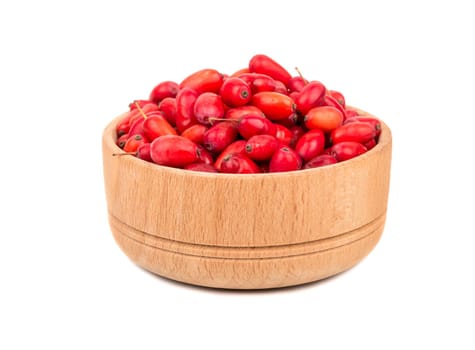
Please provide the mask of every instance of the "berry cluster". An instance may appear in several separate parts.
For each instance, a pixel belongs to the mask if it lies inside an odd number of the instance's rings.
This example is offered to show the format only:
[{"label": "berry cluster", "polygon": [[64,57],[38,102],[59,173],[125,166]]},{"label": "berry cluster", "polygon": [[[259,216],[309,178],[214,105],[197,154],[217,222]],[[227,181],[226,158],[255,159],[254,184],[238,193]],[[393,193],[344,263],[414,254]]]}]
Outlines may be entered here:
[{"label": "berry cluster", "polygon": [[361,115],[355,110],[346,107],[344,97],[340,92],[327,89],[320,81],[308,81],[300,75],[293,76],[277,62],[265,55],[255,55],[249,62],[248,66],[228,76],[213,69],[204,69],[191,74],[180,83],[165,81],[158,84],[151,92],[148,100],[136,100],[129,105],[130,111],[116,124],[117,145],[127,153],[160,165],[199,171],[229,173],[255,173],[291,171],[312,168],[337,163],[357,156],[376,146],[382,126],[377,118]]}]

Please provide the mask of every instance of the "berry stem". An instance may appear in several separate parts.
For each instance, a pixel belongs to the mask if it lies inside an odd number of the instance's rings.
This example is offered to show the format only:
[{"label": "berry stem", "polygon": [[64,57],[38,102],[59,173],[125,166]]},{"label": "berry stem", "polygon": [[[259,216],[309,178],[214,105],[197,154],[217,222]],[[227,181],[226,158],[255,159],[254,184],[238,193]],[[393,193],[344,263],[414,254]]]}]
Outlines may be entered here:
[{"label": "berry stem", "polygon": [[119,156],[132,155],[136,155],[137,152],[124,152],[122,153],[113,153],[112,156]]},{"label": "berry stem", "polygon": [[305,81],[306,81],[298,67],[295,67],[295,69],[301,78]]},{"label": "berry stem", "polygon": [[147,119],[147,115],[143,112],[143,109],[142,109],[137,101],[134,101],[134,103],[137,108],[144,118],[145,119]]},{"label": "berry stem", "polygon": [[234,121],[238,122],[238,120],[232,119],[221,118],[213,117],[209,117],[208,120],[212,124],[216,121]]}]

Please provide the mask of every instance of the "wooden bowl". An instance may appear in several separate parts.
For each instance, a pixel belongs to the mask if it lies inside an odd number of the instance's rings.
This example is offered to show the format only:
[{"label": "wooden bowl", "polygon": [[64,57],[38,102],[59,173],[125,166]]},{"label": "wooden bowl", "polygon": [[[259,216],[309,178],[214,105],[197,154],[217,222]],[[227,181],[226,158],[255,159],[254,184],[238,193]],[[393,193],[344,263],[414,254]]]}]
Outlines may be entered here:
[{"label": "wooden bowl", "polygon": [[297,285],[329,277],[352,267],[367,255],[377,243],[383,231],[385,221],[389,186],[391,155],[391,131],[384,123],[378,145],[363,155],[347,161],[324,167],[284,173],[252,174],[222,174],[194,172],[156,165],[131,156],[112,156],[123,151],[116,146],[115,128],[120,116],[107,126],[103,134],[103,166],[110,227],[116,242],[131,260],[145,269],[164,277],[191,284],[218,288],[239,289],[262,289]]}]

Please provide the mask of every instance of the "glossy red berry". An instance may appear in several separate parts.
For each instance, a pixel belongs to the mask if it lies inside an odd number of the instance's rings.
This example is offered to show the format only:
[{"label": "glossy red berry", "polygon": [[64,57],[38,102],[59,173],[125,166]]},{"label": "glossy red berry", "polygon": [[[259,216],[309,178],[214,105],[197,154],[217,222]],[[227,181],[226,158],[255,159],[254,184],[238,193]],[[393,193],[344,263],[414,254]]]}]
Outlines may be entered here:
[{"label": "glossy red berry", "polygon": [[305,126],[309,129],[319,129],[325,132],[331,132],[342,124],[344,120],[344,116],[339,109],[331,106],[322,106],[318,107],[315,107],[310,110],[304,118]]},{"label": "glossy red berry", "polygon": [[211,92],[217,94],[222,86],[224,80],[224,76],[215,69],[203,69],[193,73],[184,79],[179,85],[180,89],[186,88],[190,88],[196,91],[200,94],[206,92]]},{"label": "glossy red berry", "polygon": [[176,119],[177,109],[176,98],[172,97],[166,97],[159,103],[158,107],[160,111],[162,111],[165,117],[170,124],[174,126],[176,125]]},{"label": "glossy red berry", "polygon": [[256,161],[265,161],[270,159],[279,146],[279,142],[274,136],[268,135],[255,135],[248,140],[245,147],[245,151],[247,156],[252,159]]},{"label": "glossy red berry", "polygon": [[244,73],[239,76],[239,78],[246,82],[250,87],[253,94],[260,92],[269,91],[275,91],[276,85],[276,81],[271,77],[265,74],[255,73]]},{"label": "glossy red berry", "polygon": [[224,106],[221,96],[211,92],[205,92],[198,96],[194,105],[194,115],[198,122],[204,125],[209,125],[213,124],[213,119],[222,119],[225,113]]},{"label": "glossy red berry", "polygon": [[161,136],[168,135],[175,135],[177,134],[176,130],[172,127],[168,121],[161,117],[155,116],[151,116],[143,121],[143,131],[146,137],[150,142]]},{"label": "glossy red berry", "polygon": [[268,56],[261,54],[259,54],[252,57],[249,63],[249,71],[252,72],[265,74],[271,77],[276,80],[279,80],[287,86],[291,76],[286,69],[274,60]]},{"label": "glossy red berry", "polygon": [[329,154],[321,154],[307,162],[304,166],[303,169],[307,169],[314,168],[337,163],[337,159],[333,156]]},{"label": "glossy red berry", "polygon": [[263,112],[258,108],[254,106],[250,105],[246,105],[246,106],[237,107],[228,109],[225,114],[225,119],[233,120],[237,120],[238,121],[245,116],[250,115],[259,116],[257,117],[265,118],[265,116]]},{"label": "glossy red berry", "polygon": [[154,88],[151,92],[149,98],[149,100],[156,104],[157,104],[165,98],[170,97],[176,97],[177,94],[179,90],[179,88],[178,84],[172,81],[164,81],[155,86]]},{"label": "glossy red berry", "polygon": [[341,126],[335,129],[331,134],[331,140],[333,144],[339,143],[345,141],[352,141],[360,143],[364,143],[376,137],[376,131],[374,126],[369,123],[365,122],[361,122],[357,121],[359,122],[348,123]]},{"label": "glossy red berry", "polygon": [[194,114],[194,107],[196,100],[198,97],[198,92],[190,88],[182,88],[178,93],[176,99],[176,118],[175,120],[177,129],[180,133],[182,132],[191,126],[198,123],[198,122]]},{"label": "glossy red berry", "polygon": [[299,112],[303,115],[307,114],[309,110],[320,105],[326,93],[326,89],[324,85],[320,82],[316,81],[312,81],[303,87],[297,96],[295,100],[296,107]]},{"label": "glossy red berry", "polygon": [[255,173],[260,173],[261,169],[251,159],[245,155],[241,154],[234,154],[224,157],[221,166],[221,172],[226,173],[246,174]]},{"label": "glossy red berry", "polygon": [[149,143],[143,143],[145,144],[141,144],[137,149],[136,153],[136,157],[145,161],[153,162],[150,154],[151,144]]},{"label": "glossy red berry", "polygon": [[294,135],[293,134],[288,128],[284,126],[279,124],[275,124],[276,130],[275,136],[278,141],[282,144],[288,146],[291,144]]},{"label": "glossy red berry", "polygon": [[176,135],[165,135],[155,139],[151,144],[150,154],[153,161],[158,164],[167,166],[180,168],[193,163],[200,161],[200,156],[198,146],[194,143],[186,138]]},{"label": "glossy red berry", "polygon": [[235,122],[221,122],[214,125],[204,133],[203,138],[203,146],[209,151],[215,154],[217,154],[224,150],[225,148],[236,140],[238,134],[236,124]]},{"label": "glossy red berry", "polygon": [[300,76],[295,76],[291,78],[288,83],[288,88],[289,92],[299,92],[309,83],[305,79]]},{"label": "glossy red berry", "polygon": [[275,136],[276,132],[276,128],[274,124],[269,120],[255,115],[248,115],[239,120],[237,125],[237,129],[239,133],[244,139],[248,139],[255,135],[264,134]]},{"label": "glossy red berry", "polygon": [[298,154],[291,148],[286,146],[283,146],[278,149],[273,155],[270,161],[269,166],[269,172],[282,172],[299,170],[302,165],[302,160]]},{"label": "glossy red berry", "polygon": [[224,158],[230,155],[237,154],[244,154],[245,150],[246,142],[245,140],[237,140],[226,147],[219,155],[216,159],[214,166],[219,170],[221,170],[221,165]]},{"label": "glossy red berry", "polygon": [[199,145],[203,145],[204,136],[205,132],[209,129],[209,127],[201,124],[196,124],[191,126],[185,130],[180,135],[189,139],[195,143]]},{"label": "glossy red berry", "polygon": [[296,106],[292,98],[288,96],[278,92],[262,92],[255,94],[252,98],[252,105],[256,106],[264,113],[266,117],[273,121],[280,120],[287,118],[295,113]]},{"label": "glossy red berry", "polygon": [[356,117],[347,118],[344,122],[344,124],[352,123],[357,122],[364,122],[368,123],[372,125],[376,133],[376,137],[380,135],[382,127],[381,126],[381,122],[376,118],[371,117],[367,116],[354,116]]},{"label": "glossy red berry", "polygon": [[327,90],[327,94],[331,96],[344,108],[345,108],[345,99],[342,93],[338,91],[334,90]]},{"label": "glossy red berry", "polygon": [[143,136],[138,134],[134,134],[128,138],[124,146],[123,150],[126,152],[136,152],[139,147],[140,146],[148,142]]},{"label": "glossy red berry", "polygon": [[362,154],[367,151],[366,147],[361,144],[357,142],[351,141],[345,141],[335,144],[331,148],[331,155],[335,157],[339,162],[344,161],[353,158]]},{"label": "glossy red berry", "polygon": [[219,93],[221,97],[223,102],[227,105],[231,107],[237,107],[246,105],[251,99],[252,95],[251,90],[249,86],[246,82],[241,79],[236,77],[232,77],[225,80],[222,86]]},{"label": "glossy red berry", "polygon": [[321,154],[325,146],[325,135],[321,130],[317,129],[313,129],[301,136],[296,145],[295,148],[296,151],[302,159],[306,162],[310,160],[320,154]]},{"label": "glossy red berry", "polygon": [[127,140],[129,137],[129,135],[127,134],[123,134],[117,139],[116,143],[119,148],[123,149]]}]

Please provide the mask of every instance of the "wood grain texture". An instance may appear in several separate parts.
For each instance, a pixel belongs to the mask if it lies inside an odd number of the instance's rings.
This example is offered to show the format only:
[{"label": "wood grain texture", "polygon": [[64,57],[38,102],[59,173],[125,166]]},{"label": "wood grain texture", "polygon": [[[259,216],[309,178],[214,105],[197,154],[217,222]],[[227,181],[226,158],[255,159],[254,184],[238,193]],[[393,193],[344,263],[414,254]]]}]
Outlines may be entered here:
[{"label": "wood grain texture", "polygon": [[325,167],[285,173],[243,175],[199,173],[155,165],[130,156],[114,157],[113,153],[122,152],[115,144],[115,126],[119,116],[105,130],[103,136],[103,153],[105,186],[111,229],[118,244],[129,257],[140,266],[157,274],[184,282],[220,288],[272,288],[305,283],[327,277],[350,268],[371,251],[383,231],[389,189],[391,154],[391,132],[384,123],[378,145],[370,151],[352,160]]}]

